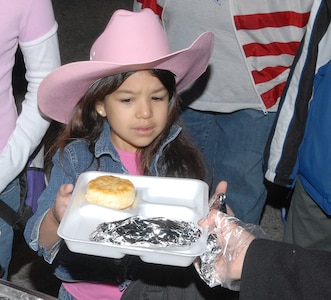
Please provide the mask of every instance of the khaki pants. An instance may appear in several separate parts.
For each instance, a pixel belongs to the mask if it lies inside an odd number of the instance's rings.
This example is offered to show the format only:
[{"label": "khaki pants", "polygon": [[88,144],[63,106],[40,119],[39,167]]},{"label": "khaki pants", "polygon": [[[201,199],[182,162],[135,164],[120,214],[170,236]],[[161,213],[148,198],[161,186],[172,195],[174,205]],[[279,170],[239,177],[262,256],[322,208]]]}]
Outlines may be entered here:
[{"label": "khaki pants", "polygon": [[300,180],[298,178],[292,198],[288,214],[284,237],[284,242],[292,243],[307,248],[331,251],[331,216],[326,215],[324,212],[305,191]]}]

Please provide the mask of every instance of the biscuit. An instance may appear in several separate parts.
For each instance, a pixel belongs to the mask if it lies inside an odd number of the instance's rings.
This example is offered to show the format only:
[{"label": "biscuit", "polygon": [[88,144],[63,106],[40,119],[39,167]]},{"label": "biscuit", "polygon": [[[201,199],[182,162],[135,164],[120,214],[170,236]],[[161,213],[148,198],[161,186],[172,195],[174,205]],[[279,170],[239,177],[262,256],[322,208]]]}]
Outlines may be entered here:
[{"label": "biscuit", "polygon": [[86,199],[89,203],[99,204],[110,208],[122,210],[127,208],[133,205],[135,198],[135,188],[133,184],[130,180],[110,175],[103,175],[89,181],[87,186]]}]

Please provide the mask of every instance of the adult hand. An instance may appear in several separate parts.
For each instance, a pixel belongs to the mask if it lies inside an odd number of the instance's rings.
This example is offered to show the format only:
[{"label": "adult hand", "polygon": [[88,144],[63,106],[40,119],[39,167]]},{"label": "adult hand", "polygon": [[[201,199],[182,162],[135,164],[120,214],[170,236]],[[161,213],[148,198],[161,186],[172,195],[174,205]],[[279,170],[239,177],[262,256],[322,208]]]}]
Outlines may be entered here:
[{"label": "adult hand", "polygon": [[217,238],[217,242],[221,250],[215,262],[213,275],[215,283],[222,285],[224,287],[231,288],[234,281],[240,280],[243,266],[243,262],[248,248],[250,244],[255,238],[255,236],[249,232],[250,228],[243,228],[248,226],[248,224],[243,224],[236,218],[223,213],[213,209],[208,215],[208,216],[200,221],[198,225],[210,227],[210,234],[214,234]]},{"label": "adult hand", "polygon": [[[218,201],[217,201],[219,197],[217,196],[220,194],[226,194],[227,188],[227,182],[225,181],[221,181],[217,186],[214,195],[211,197],[210,202],[210,209],[218,209],[219,205]],[[231,216],[234,216],[234,213],[230,207],[225,203],[226,205],[226,213]]]},{"label": "adult hand", "polygon": [[267,191],[267,196],[266,203],[276,208],[283,208],[283,207],[287,209],[289,208],[293,192],[293,189],[278,185],[270,182],[266,180],[265,184]]},{"label": "adult hand", "polygon": [[201,278],[211,287],[218,285],[234,290],[240,290],[240,281],[245,255],[250,244],[255,237],[262,237],[266,236],[260,226],[252,224],[245,224],[235,217],[230,207],[226,207],[227,213],[219,211],[220,205],[219,194],[226,194],[227,182],[221,181],[218,185],[214,194],[210,201],[210,211],[207,217],[200,220],[199,225],[204,227],[208,227],[209,236],[207,242],[205,253],[195,259],[194,265]]}]

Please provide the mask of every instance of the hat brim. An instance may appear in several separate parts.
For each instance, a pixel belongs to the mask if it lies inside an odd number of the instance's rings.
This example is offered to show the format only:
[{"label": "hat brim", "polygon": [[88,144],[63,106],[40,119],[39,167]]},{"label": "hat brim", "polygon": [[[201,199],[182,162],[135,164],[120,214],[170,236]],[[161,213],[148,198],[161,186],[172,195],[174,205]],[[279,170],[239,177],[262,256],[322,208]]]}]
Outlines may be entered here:
[{"label": "hat brim", "polygon": [[153,61],[125,65],[102,61],[83,61],[70,63],[60,67],[48,75],[42,82],[38,90],[38,104],[42,113],[56,121],[67,124],[71,117],[72,110],[94,81],[107,76],[129,71],[135,71],[149,69],[161,69],[168,70],[176,75],[177,89],[180,92],[191,84],[205,72],[212,52],[214,39],[212,32],[205,32],[196,39],[190,47],[165,56]]}]

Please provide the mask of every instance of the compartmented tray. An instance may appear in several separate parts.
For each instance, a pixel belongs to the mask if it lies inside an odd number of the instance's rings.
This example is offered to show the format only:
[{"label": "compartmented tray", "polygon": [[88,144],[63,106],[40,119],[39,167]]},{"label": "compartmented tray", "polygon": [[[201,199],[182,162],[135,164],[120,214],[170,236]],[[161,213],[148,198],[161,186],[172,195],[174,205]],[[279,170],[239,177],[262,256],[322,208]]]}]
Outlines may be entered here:
[{"label": "compartmented tray", "polygon": [[[139,256],[144,262],[185,267],[192,263],[195,257],[201,255],[205,250],[207,238],[207,231],[199,226],[197,222],[208,213],[208,185],[202,180],[146,176],[139,176],[101,172],[85,172],[79,176],[68,207],[58,229],[59,236],[63,238],[71,251],[80,253],[113,258],[121,258],[126,254]],[[160,248],[137,247],[133,245],[126,246],[90,241],[89,236],[100,223],[126,219],[133,216],[140,216],[146,218],[162,217],[173,220],[193,222],[202,232],[201,236],[197,242],[190,246],[180,247],[175,246]],[[136,199],[133,206],[124,210],[116,210],[94,204],[88,203],[85,199],[87,185],[90,180],[103,175],[111,175],[128,179],[135,185],[136,193]]]}]

